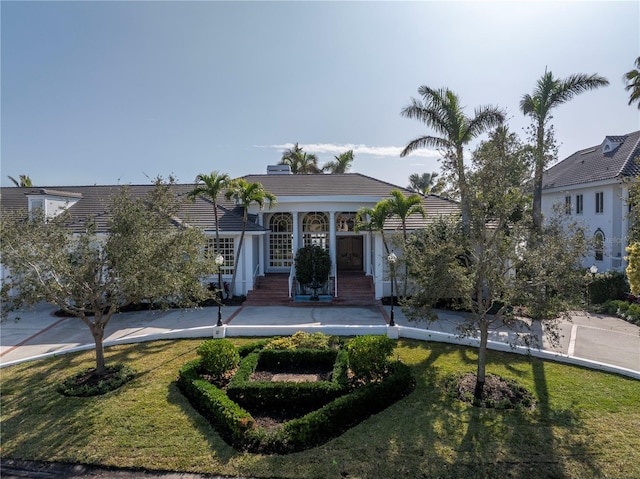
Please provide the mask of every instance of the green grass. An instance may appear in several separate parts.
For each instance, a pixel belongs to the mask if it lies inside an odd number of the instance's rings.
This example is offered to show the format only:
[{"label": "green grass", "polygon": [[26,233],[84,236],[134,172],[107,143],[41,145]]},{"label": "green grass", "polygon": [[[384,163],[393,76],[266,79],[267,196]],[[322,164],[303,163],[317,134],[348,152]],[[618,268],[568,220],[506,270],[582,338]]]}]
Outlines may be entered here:
[{"label": "green grass", "polygon": [[108,348],[107,362],[126,362],[140,374],[119,390],[97,397],[83,398],[65,397],[56,392],[56,384],[73,373],[93,365],[93,352],[73,354],[2,369],[1,445],[3,458],[85,463],[97,465],[275,478],[377,478],[381,477],[438,478],[628,478],[640,476],[640,381],[515,355],[489,352],[488,372],[514,379],[534,393],[538,405],[535,411],[481,410],[444,396],[441,381],[450,374],[475,370],[476,351],[450,345],[400,340],[395,352],[412,367],[418,383],[414,393],[321,447],[283,457],[239,453],[223,442],[207,422],[193,410],[174,385],[179,367],[196,356],[196,348],[203,340],[180,340],[151,342]]}]

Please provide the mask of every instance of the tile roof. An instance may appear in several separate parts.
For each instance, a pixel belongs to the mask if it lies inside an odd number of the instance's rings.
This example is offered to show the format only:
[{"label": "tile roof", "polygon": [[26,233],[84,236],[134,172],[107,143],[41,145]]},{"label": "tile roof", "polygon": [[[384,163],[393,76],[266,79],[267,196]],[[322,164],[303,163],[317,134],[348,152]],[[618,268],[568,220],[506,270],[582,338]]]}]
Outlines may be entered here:
[{"label": "tile roof", "polygon": [[[276,195],[279,199],[296,196],[323,197],[341,197],[340,201],[355,202],[354,209],[364,206],[372,206],[381,199],[390,197],[390,190],[399,189],[406,195],[413,193],[404,188],[357,173],[343,174],[285,175],[248,175],[244,177],[248,182],[261,182],[266,190]],[[97,186],[63,186],[30,188],[12,187],[4,187],[0,189],[0,204],[3,210],[27,209],[28,205],[27,195],[42,194],[80,198],[69,209],[78,227],[88,217],[94,217],[99,231],[107,231],[109,216],[106,210],[109,200],[121,186],[113,185],[99,185]],[[208,230],[215,230],[215,221],[212,209],[213,203],[206,198],[199,197],[193,203],[188,201],[180,212],[178,222],[185,223]],[[407,223],[409,229],[419,228],[441,215],[456,214],[459,210],[457,203],[433,195],[423,196],[423,204],[429,216],[426,220],[418,215],[411,216]],[[221,195],[218,199],[218,213],[221,232],[238,232],[242,230],[243,209]],[[152,189],[154,185],[126,185],[133,197],[142,197]],[[179,184],[174,186],[177,194],[184,197],[193,189],[194,184]],[[400,229],[400,219],[390,218],[386,223],[385,229]],[[247,226],[247,232],[260,232],[266,229],[250,220]]]},{"label": "tile roof", "polygon": [[[607,136],[601,144],[578,151],[545,171],[543,175],[543,189],[556,188],[614,179],[619,177],[636,176],[640,173],[640,166],[635,162],[636,158],[640,163],[640,130],[626,135]],[[620,145],[611,152],[603,153],[603,145],[608,142]]]}]

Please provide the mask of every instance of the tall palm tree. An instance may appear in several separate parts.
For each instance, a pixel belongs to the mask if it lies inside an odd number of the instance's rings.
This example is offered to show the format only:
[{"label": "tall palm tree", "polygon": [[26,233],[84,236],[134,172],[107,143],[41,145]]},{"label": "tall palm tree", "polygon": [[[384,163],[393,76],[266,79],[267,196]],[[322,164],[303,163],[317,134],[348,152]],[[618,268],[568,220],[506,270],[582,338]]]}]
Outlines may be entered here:
[{"label": "tall palm tree", "polygon": [[531,117],[536,139],[534,158],[535,163],[534,168],[533,217],[533,226],[535,231],[540,231],[542,227],[542,212],[541,208],[542,188],[542,177],[544,169],[549,160],[548,150],[550,146],[547,140],[548,135],[547,124],[551,117],[549,112],[558,106],[570,100],[577,95],[609,84],[607,79],[598,75],[574,74],[564,79],[554,78],[552,71],[545,71],[544,75],[538,80],[532,94],[525,94],[520,101],[520,109],[522,113]]},{"label": "tall palm tree", "polygon": [[420,174],[414,173],[409,176],[409,184],[408,189],[424,195],[427,195],[434,191],[435,186],[436,188],[436,183],[435,179],[439,176],[435,171],[431,173],[424,173]]},{"label": "tall palm tree", "polygon": [[289,165],[293,174],[303,174],[320,173],[321,171],[318,165],[318,157],[314,154],[309,154],[303,151],[302,147],[296,142],[293,147],[284,152],[281,159],[280,164]]},{"label": "tall palm tree", "polygon": [[[220,244],[218,209],[217,198],[229,184],[230,180],[229,174],[213,171],[209,174],[198,174],[195,180],[196,187],[187,194],[187,198],[192,201],[201,196],[207,198],[212,202],[215,222],[216,254],[222,254]],[[220,289],[220,296],[222,297],[224,286],[222,280],[222,272],[220,266],[218,269],[218,285]]]},{"label": "tall palm tree", "polygon": [[626,83],[625,89],[630,92],[630,96],[628,104],[630,105],[635,102],[637,102],[638,109],[640,109],[640,56],[635,61],[635,68],[628,72],[624,75],[624,79]]},{"label": "tall palm tree", "polygon": [[19,175],[19,181],[14,178],[15,177],[9,176],[7,177],[13,182],[16,187],[33,187],[32,181],[28,175],[21,175],[23,174]]},{"label": "tall palm tree", "polygon": [[468,188],[465,174],[464,155],[464,147],[476,137],[491,128],[500,124],[504,121],[504,113],[495,106],[482,106],[475,109],[473,119],[465,115],[459,98],[454,92],[447,88],[433,89],[427,86],[422,86],[418,90],[422,100],[411,99],[411,104],[402,110],[401,115],[408,118],[416,119],[424,123],[441,136],[425,135],[413,140],[405,147],[400,156],[404,157],[419,148],[432,147],[444,150],[445,167],[451,170],[456,181],[461,200],[462,221],[466,232],[469,228],[469,205]]},{"label": "tall palm tree", "polygon": [[334,155],[335,161],[331,161],[327,163],[322,167],[322,171],[327,171],[332,174],[338,174],[347,173],[350,168],[352,163],[354,159],[354,154],[352,149],[346,152],[339,155]]},{"label": "tall palm tree", "polygon": [[235,264],[230,289],[230,294],[232,298],[235,291],[235,286],[237,274],[248,218],[248,209],[251,204],[256,203],[262,210],[266,202],[270,208],[277,201],[277,197],[270,192],[266,191],[260,182],[249,183],[245,178],[238,178],[229,183],[225,196],[228,199],[234,199],[243,209],[243,222],[241,235],[236,254]]},{"label": "tall palm tree", "polygon": [[[392,196],[386,199],[386,207],[390,217],[396,216],[400,217],[403,236],[403,250],[406,251],[406,247],[408,240],[406,224],[407,219],[413,214],[419,214],[424,218],[426,213],[422,205],[422,200],[419,195],[413,194],[406,198],[399,189],[395,189],[390,192]],[[404,298],[407,292],[408,274],[408,270],[405,265],[403,295]]]}]

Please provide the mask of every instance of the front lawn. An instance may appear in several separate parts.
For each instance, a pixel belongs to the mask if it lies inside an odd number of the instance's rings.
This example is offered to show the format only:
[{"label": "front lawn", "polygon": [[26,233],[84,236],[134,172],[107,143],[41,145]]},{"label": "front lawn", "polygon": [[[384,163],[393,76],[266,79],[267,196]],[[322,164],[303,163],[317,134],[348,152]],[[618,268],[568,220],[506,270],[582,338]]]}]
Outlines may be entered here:
[{"label": "front lawn", "polygon": [[[22,364],[1,370],[1,441],[3,458],[83,463],[110,466],[274,478],[344,478],[415,477],[470,478],[500,477],[525,478],[640,477],[640,381],[510,354],[489,352],[488,372],[515,380],[535,395],[536,410],[482,410],[448,397],[442,384],[448,376],[475,370],[476,350],[449,345],[401,340],[395,352],[405,362],[410,365],[417,380],[416,390],[404,399],[320,447],[285,456],[240,453],[228,446],[202,416],[195,412],[176,387],[178,369],[196,356],[196,349],[203,340],[178,340],[131,344],[106,349],[108,363],[124,362],[136,370],[139,376],[119,389],[100,397],[64,397],[55,390],[58,383],[75,372],[93,366],[93,351]],[[238,345],[252,340],[236,339]]]}]

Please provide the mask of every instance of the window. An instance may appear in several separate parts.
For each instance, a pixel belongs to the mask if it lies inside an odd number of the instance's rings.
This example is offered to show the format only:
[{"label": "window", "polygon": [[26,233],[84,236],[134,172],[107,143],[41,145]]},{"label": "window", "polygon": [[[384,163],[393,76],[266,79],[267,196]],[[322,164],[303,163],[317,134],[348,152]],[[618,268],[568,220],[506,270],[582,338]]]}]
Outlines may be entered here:
[{"label": "window", "polygon": [[571,195],[567,195],[566,197],[565,195],[565,213],[567,214],[571,214],[572,210],[571,205]]},{"label": "window", "polygon": [[[233,273],[235,257],[234,256],[234,238],[224,238],[220,237],[220,252],[224,258],[224,262],[220,271],[224,274],[231,274]],[[207,240],[205,247],[205,257],[209,258],[213,261],[217,254],[216,247],[216,241],[215,237],[212,237]]]},{"label": "window", "polygon": [[581,193],[580,195],[576,195],[576,214],[580,215],[583,214],[583,196]]},{"label": "window", "polygon": [[291,213],[276,213],[270,218],[269,225],[270,229],[269,240],[269,267],[276,268],[290,268],[293,262],[292,253],[292,245],[293,219]]},{"label": "window", "polygon": [[336,215],[336,231],[343,232],[354,231],[356,213],[347,212],[343,212]]},{"label": "window", "polygon": [[598,213],[603,213],[604,211],[604,196],[603,192],[597,192],[595,195],[595,201],[596,203],[595,208],[595,212]]},{"label": "window", "polygon": [[308,213],[303,220],[303,246],[317,245],[326,250],[329,248],[329,235],[328,220],[325,213]]},{"label": "window", "polygon": [[594,235],[594,252],[595,260],[599,261],[603,261],[604,252],[604,248],[605,238],[604,233],[599,228]]}]

